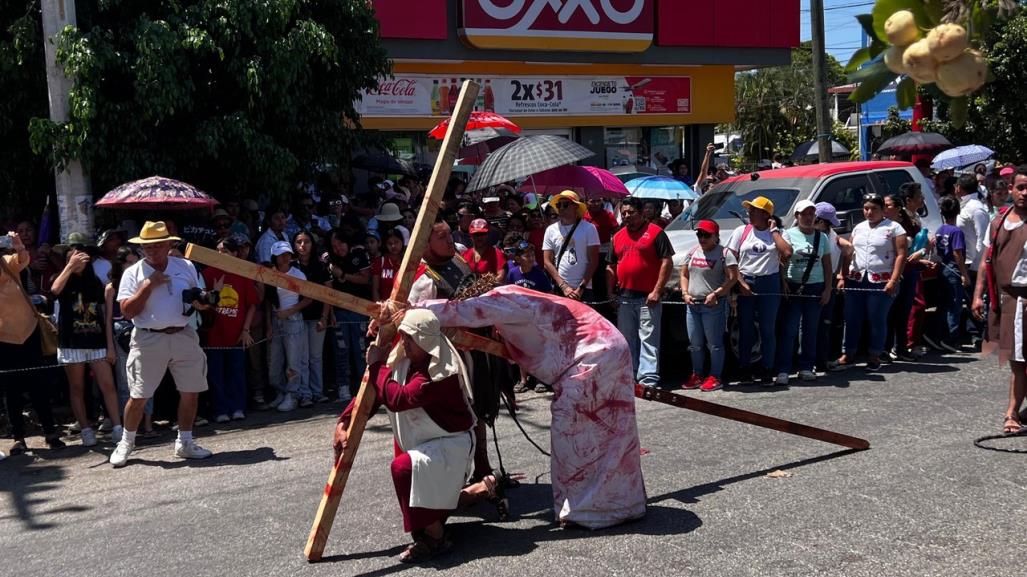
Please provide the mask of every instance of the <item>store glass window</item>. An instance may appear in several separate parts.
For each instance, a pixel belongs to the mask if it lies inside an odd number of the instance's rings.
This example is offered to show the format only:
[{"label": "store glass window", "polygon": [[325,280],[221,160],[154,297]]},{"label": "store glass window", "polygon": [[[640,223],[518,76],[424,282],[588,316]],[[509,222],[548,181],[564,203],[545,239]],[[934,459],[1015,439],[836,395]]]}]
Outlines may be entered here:
[{"label": "store glass window", "polygon": [[634,127],[606,128],[604,134],[604,144],[606,151],[606,167],[610,169],[623,166],[635,166],[649,168],[660,174],[669,174],[668,164],[681,156],[681,146],[683,131],[681,127],[669,126],[665,127]]}]

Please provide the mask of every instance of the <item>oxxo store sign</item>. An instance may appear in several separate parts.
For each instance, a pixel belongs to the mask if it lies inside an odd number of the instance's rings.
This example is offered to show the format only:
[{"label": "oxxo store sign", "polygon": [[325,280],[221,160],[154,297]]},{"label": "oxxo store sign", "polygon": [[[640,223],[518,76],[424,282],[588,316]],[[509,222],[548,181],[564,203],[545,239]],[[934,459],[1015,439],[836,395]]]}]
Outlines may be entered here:
[{"label": "oxxo store sign", "polygon": [[565,50],[615,52],[640,52],[646,50],[653,42],[655,0],[461,0],[462,27],[459,32],[466,42],[475,48],[488,49]]},{"label": "oxxo store sign", "polygon": [[[688,76],[633,76],[573,77],[516,76],[510,77],[472,78],[482,86],[475,109],[499,113],[505,116],[594,116],[668,114],[688,114],[692,112],[692,79]],[[366,91],[356,108],[363,116],[448,116],[455,105],[462,78],[433,75],[404,75],[382,81],[376,90]]]}]

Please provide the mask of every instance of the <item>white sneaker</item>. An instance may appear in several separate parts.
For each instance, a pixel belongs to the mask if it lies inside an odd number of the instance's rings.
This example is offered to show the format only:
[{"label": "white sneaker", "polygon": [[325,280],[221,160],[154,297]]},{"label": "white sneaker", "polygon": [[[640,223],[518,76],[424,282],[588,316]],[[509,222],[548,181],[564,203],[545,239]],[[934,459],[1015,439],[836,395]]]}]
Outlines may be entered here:
[{"label": "white sneaker", "polygon": [[122,425],[118,425],[113,427],[111,432],[112,442],[116,444],[122,440],[124,429]]},{"label": "white sneaker", "polygon": [[226,423],[230,421],[230,417],[226,414],[220,414],[215,417],[215,422],[218,423]]},{"label": "white sneaker", "polygon": [[245,413],[241,410],[237,410],[232,414],[231,419],[234,420],[244,420],[246,417]]},{"label": "white sneaker", "polygon": [[815,372],[807,370],[797,372],[799,378],[803,381],[815,381],[817,377]]},{"label": "white sneaker", "polygon": [[91,447],[97,445],[97,441],[95,433],[92,428],[85,428],[81,430],[81,435],[82,445],[86,447]]},{"label": "white sneaker", "polygon": [[288,412],[294,410],[297,406],[295,398],[290,394],[286,394],[283,399],[275,408],[280,412]]},{"label": "white sneaker", "polygon": [[789,373],[779,373],[775,380],[775,384],[780,386],[789,385]]},{"label": "white sneaker", "polygon": [[123,467],[127,462],[129,456],[134,449],[134,445],[122,439],[117,445],[109,460],[113,467],[118,468]]},{"label": "white sneaker", "polygon": [[176,440],[175,449],[175,455],[181,458],[190,459],[205,459],[212,456],[212,452],[206,449],[201,447],[194,441],[183,442],[182,440]]}]

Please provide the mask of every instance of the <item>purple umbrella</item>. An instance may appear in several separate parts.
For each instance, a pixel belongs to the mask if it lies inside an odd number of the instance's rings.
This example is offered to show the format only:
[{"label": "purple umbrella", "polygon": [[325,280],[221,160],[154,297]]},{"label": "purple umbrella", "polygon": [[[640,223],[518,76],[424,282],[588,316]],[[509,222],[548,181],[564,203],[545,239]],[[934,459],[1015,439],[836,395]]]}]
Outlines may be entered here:
[{"label": "purple umbrella", "polygon": [[95,203],[95,207],[134,210],[187,210],[213,207],[219,203],[216,199],[188,184],[169,178],[158,176],[153,176],[121,185],[107,193],[104,197]]},{"label": "purple umbrella", "polygon": [[592,166],[584,166],[568,165],[554,168],[533,175],[520,186],[520,192],[533,192],[547,196],[555,195],[565,190],[571,190],[575,192],[582,198],[622,198],[628,196],[629,192],[622,181],[609,171]]}]

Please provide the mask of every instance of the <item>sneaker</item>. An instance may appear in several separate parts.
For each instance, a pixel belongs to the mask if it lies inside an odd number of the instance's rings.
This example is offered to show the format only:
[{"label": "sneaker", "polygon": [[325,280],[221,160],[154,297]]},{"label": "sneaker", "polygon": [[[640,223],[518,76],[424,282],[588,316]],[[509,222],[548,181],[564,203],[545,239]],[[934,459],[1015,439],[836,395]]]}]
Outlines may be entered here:
[{"label": "sneaker", "polygon": [[701,384],[700,389],[703,392],[710,392],[718,390],[722,388],[723,386],[722,382],[718,378],[711,375],[706,378]]},{"label": "sneaker", "polygon": [[519,394],[528,392],[533,389],[525,379],[521,381],[517,381],[519,382],[514,386],[513,391],[515,394]]},{"label": "sneaker", "polygon": [[279,393],[271,402],[261,405],[260,406],[260,410],[268,410],[273,409],[280,405],[285,399],[286,395],[283,393]]},{"label": "sneaker", "polygon": [[297,406],[296,400],[292,395],[286,394],[281,402],[276,406],[276,410],[280,412],[288,412],[294,410]]},{"label": "sneaker", "polygon": [[828,363],[828,367],[831,372],[839,372],[847,370],[852,367],[852,362],[841,363],[839,360],[833,360]]},{"label": "sneaker", "polygon": [[113,421],[110,419],[105,417],[101,421],[98,427],[98,432],[104,433],[108,433],[112,432],[113,428]]},{"label": "sneaker", "polygon": [[111,433],[112,442],[116,444],[120,442],[123,436],[124,428],[122,425],[113,426]]},{"label": "sneaker", "polygon": [[548,392],[548,388],[545,384],[541,383],[538,383],[535,387],[534,391],[537,393],[544,393]]},{"label": "sneaker", "polygon": [[194,422],[194,426],[196,426],[196,427],[209,425],[209,421],[206,419],[202,417],[197,417]]},{"label": "sneaker", "polygon": [[754,384],[754,377],[751,370],[748,371],[744,370],[740,372],[738,384],[743,385],[750,385]]},{"label": "sneaker", "polygon": [[917,359],[908,351],[900,351],[898,350],[893,353],[894,358],[899,361],[906,362],[913,362]]},{"label": "sneaker", "polygon": [[77,421],[73,423],[68,427],[68,432],[71,434],[77,434],[81,432],[82,428],[80,424]]},{"label": "sneaker", "polygon": [[798,376],[801,381],[815,381],[817,377],[815,372],[808,370],[803,370],[798,372]]},{"label": "sneaker", "polygon": [[704,382],[702,378],[697,374],[693,372],[690,377],[686,382],[681,385],[681,388],[687,390],[691,390],[700,388]]},{"label": "sneaker", "polygon": [[764,385],[771,386],[787,386],[789,383],[789,374],[783,372],[779,373],[773,383],[766,382]]},{"label": "sneaker", "polygon": [[883,351],[880,356],[880,361],[884,363],[890,364],[895,361],[895,357],[891,351]]},{"label": "sneaker", "polygon": [[928,335],[924,335],[923,338],[924,342],[932,349],[940,351],[944,350],[940,344]]},{"label": "sneaker", "polygon": [[110,458],[109,461],[112,466],[116,468],[123,467],[127,462],[129,456],[134,448],[134,444],[130,443],[127,440],[123,439],[117,445]]},{"label": "sneaker", "polygon": [[256,393],[253,397],[252,403],[256,406],[260,406],[266,403],[264,396],[260,393]]},{"label": "sneaker", "polygon": [[95,433],[91,428],[85,428],[81,430],[81,435],[82,445],[86,447],[91,447],[97,445],[97,441]]},{"label": "sneaker", "polygon": [[245,420],[246,416],[242,410],[237,410],[232,414],[231,419],[236,421],[241,420]]},{"label": "sneaker", "polygon": [[948,352],[957,353],[962,352],[958,347],[944,340],[939,343],[942,349]]},{"label": "sneaker", "polygon": [[866,371],[877,371],[881,369],[881,362],[879,361],[868,360],[866,366]]},{"label": "sneaker", "polygon": [[912,355],[917,358],[921,357],[926,356],[929,350],[926,346],[921,345],[913,348],[912,351]]},{"label": "sneaker", "polygon": [[174,452],[177,457],[188,459],[205,459],[212,456],[212,452],[199,446],[195,441],[190,441],[184,442],[180,440],[176,440]]},{"label": "sneaker", "polygon": [[305,399],[301,399],[299,403],[299,407],[304,408],[308,408],[313,406],[314,404],[313,400],[309,398],[303,398]]},{"label": "sneaker", "polygon": [[60,433],[53,433],[46,436],[45,441],[49,449],[54,450],[65,448],[66,444],[60,439]]},{"label": "sneaker", "polygon": [[324,403],[330,401],[330,398],[327,396],[322,394],[322,395],[317,396],[314,400],[314,402],[319,403]]},{"label": "sneaker", "polygon": [[215,417],[215,422],[218,423],[226,423],[230,421],[231,420],[228,414],[220,414]]}]

